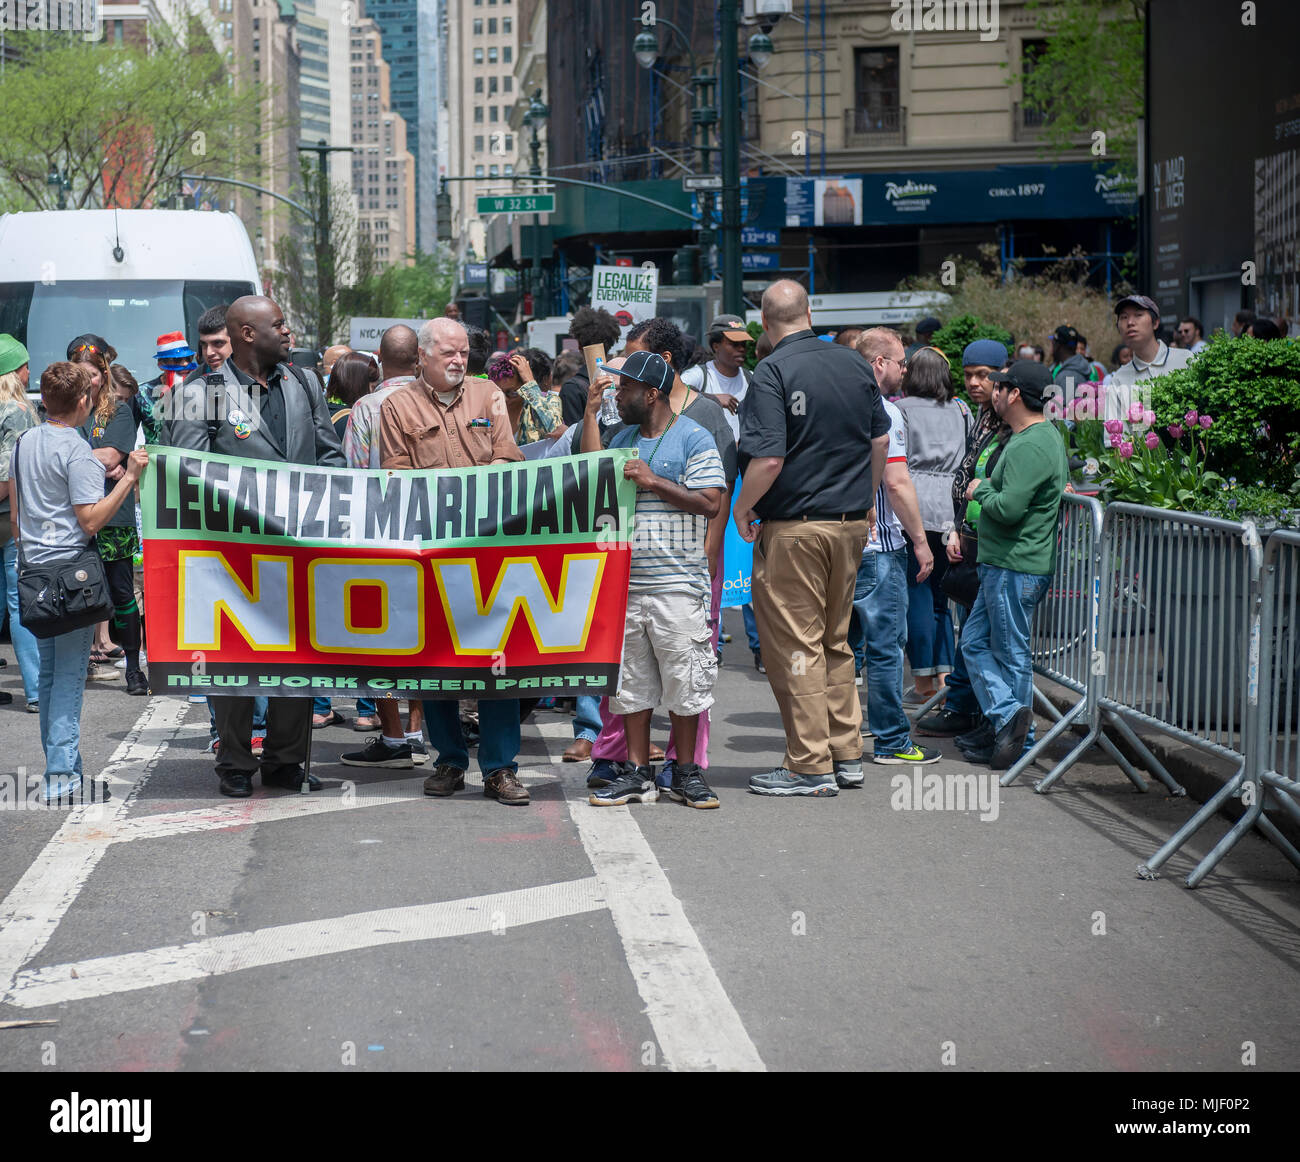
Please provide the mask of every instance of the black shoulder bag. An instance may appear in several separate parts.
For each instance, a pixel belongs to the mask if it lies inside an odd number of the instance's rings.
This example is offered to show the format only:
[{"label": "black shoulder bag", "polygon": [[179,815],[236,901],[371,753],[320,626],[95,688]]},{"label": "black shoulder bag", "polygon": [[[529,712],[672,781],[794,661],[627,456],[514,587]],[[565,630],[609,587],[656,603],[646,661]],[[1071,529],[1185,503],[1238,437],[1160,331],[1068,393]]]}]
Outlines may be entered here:
[{"label": "black shoulder bag", "polygon": [[[114,610],[102,561],[93,538],[85,548],[74,550],[65,558],[37,565],[28,563],[24,549],[25,538],[18,537],[18,598],[20,623],[37,638],[46,639],[107,620]],[[14,531],[21,532],[21,512],[20,437],[16,445],[14,459]]]}]

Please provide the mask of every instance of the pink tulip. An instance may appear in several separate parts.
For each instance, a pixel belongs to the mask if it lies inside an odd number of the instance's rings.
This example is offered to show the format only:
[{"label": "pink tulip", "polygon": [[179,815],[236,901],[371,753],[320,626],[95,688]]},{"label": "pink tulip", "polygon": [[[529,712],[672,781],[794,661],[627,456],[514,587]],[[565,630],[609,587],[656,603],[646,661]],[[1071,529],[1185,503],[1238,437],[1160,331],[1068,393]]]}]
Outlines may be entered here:
[{"label": "pink tulip", "polygon": [[1073,412],[1074,418],[1081,421],[1086,420],[1091,420],[1096,418],[1096,406],[1093,400],[1087,399],[1079,399],[1075,404]]},{"label": "pink tulip", "polygon": [[1112,436],[1117,436],[1121,434],[1123,430],[1123,421],[1116,419],[1105,420],[1104,427],[1107,433]]},{"label": "pink tulip", "polygon": [[1202,429],[1207,430],[1212,426],[1213,420],[1211,416],[1207,415],[1201,415],[1199,418],[1199,424]]},{"label": "pink tulip", "polygon": [[1134,454],[1134,445],[1129,441],[1122,441],[1119,446],[1119,454],[1123,460],[1130,460]]},{"label": "pink tulip", "polygon": [[1190,427],[1196,425],[1198,421],[1198,412],[1194,409],[1186,413],[1184,419],[1185,424]]},{"label": "pink tulip", "polygon": [[1181,439],[1184,434],[1184,429],[1181,425],[1175,424],[1168,425],[1168,431],[1172,438],[1176,440]]},{"label": "pink tulip", "polygon": [[1156,422],[1156,414],[1150,410],[1145,410],[1142,417],[1142,421],[1145,425],[1150,426]]},{"label": "pink tulip", "polygon": [[1144,437],[1147,448],[1153,450],[1160,446],[1160,438],[1156,433],[1148,431]]},{"label": "pink tulip", "polygon": [[1119,448],[1122,442],[1122,438],[1118,433],[1114,433],[1109,436],[1108,441],[1111,448]]},{"label": "pink tulip", "polygon": [[1127,418],[1132,423],[1137,423],[1142,421],[1144,410],[1143,405],[1139,402],[1134,402],[1129,406]]}]

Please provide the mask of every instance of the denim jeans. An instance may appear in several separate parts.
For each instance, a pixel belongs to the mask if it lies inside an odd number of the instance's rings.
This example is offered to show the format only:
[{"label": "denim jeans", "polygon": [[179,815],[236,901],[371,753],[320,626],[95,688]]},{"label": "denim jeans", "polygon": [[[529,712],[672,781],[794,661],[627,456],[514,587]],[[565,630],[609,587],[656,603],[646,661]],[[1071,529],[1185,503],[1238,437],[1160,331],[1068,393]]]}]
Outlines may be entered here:
[{"label": "denim jeans", "polygon": [[79,750],[80,717],[88,663],[95,630],[93,625],[37,641],[40,663],[38,687],[40,733],[46,761],[45,782],[47,795],[71,792],[80,787],[82,776],[82,757]]},{"label": "denim jeans", "polygon": [[754,652],[759,652],[761,647],[754,613],[752,604],[747,603],[741,607],[749,648]]},{"label": "denim jeans", "polygon": [[[357,698],[356,703],[356,710],[358,717],[374,717],[377,712],[375,700],[366,698]],[[332,706],[330,698],[317,697],[313,701],[313,714],[323,717],[330,714]]]},{"label": "denim jeans", "polygon": [[874,735],[877,754],[905,751],[910,746],[910,725],[902,706],[903,664],[907,622],[907,556],[905,548],[890,552],[866,552],[859,565],[854,594],[854,608],[864,639],[863,652],[868,698],[867,717]]},{"label": "denim jeans", "polygon": [[[479,767],[485,776],[504,767],[516,771],[521,738],[519,701],[515,699],[479,699],[478,706],[480,737],[478,748]],[[435,763],[448,765],[463,770],[468,769],[468,750],[460,723],[458,701],[454,699],[423,701],[425,723],[431,743],[437,755]]]},{"label": "denim jeans", "polygon": [[[268,697],[254,697],[253,727],[252,732],[254,736],[266,737],[267,729]],[[215,740],[218,736],[212,699],[208,699],[208,706],[210,718],[210,738]]]},{"label": "denim jeans", "polygon": [[16,656],[27,702],[37,701],[41,664],[37,639],[21,625],[19,617],[17,579],[17,543],[11,538],[3,545],[3,558],[5,593],[11,639]]},{"label": "denim jeans", "polygon": [[934,568],[926,581],[918,583],[915,579],[919,569],[919,563],[910,544],[906,547],[908,596],[907,615],[907,652],[913,676],[930,676],[951,671],[954,658],[954,634],[946,596],[942,591],[941,582],[946,569],[946,552],[939,535],[927,533],[927,541],[934,556]]},{"label": "denim jeans", "polygon": [[579,695],[575,699],[576,711],[573,725],[575,741],[583,739],[594,742],[599,735],[602,725],[599,709],[599,698],[595,696]]},{"label": "denim jeans", "polygon": [[995,730],[1000,730],[1021,707],[1030,706],[1032,697],[1032,661],[1030,651],[1030,630],[1034,609],[1047,591],[1052,577],[1011,571],[997,566],[981,564],[978,568],[980,583],[979,593],[962,633],[962,651],[970,681],[982,710]]}]

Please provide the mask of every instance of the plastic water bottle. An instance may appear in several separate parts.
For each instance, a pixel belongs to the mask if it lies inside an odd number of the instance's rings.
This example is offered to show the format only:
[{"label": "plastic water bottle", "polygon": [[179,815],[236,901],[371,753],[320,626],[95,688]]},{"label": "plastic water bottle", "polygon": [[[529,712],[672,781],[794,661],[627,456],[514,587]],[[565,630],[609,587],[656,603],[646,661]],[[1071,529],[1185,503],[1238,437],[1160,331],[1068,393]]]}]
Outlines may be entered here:
[{"label": "plastic water bottle", "polygon": [[[603,394],[600,416],[601,424],[605,426],[619,425],[621,421],[616,404],[616,388],[611,386],[606,388]],[[604,361],[598,358],[595,362],[596,372],[598,376],[604,372]]]}]

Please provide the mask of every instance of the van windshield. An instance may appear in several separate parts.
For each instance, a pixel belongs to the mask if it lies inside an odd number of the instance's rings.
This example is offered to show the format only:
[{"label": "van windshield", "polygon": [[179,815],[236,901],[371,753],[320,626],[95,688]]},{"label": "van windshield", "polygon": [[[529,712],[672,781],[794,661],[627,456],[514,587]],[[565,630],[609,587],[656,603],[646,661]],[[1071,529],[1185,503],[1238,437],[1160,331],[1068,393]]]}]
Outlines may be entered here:
[{"label": "van windshield", "polygon": [[0,284],[0,330],[14,335],[29,348],[33,389],[42,370],[51,362],[65,359],[68,341],[84,332],[98,334],[117,349],[118,359],[143,383],[159,374],[154,355],[158,336],[181,329],[197,352],[197,320],[204,310],[256,291],[251,284],[240,282],[213,282],[176,280],[116,281],[67,281]]}]

